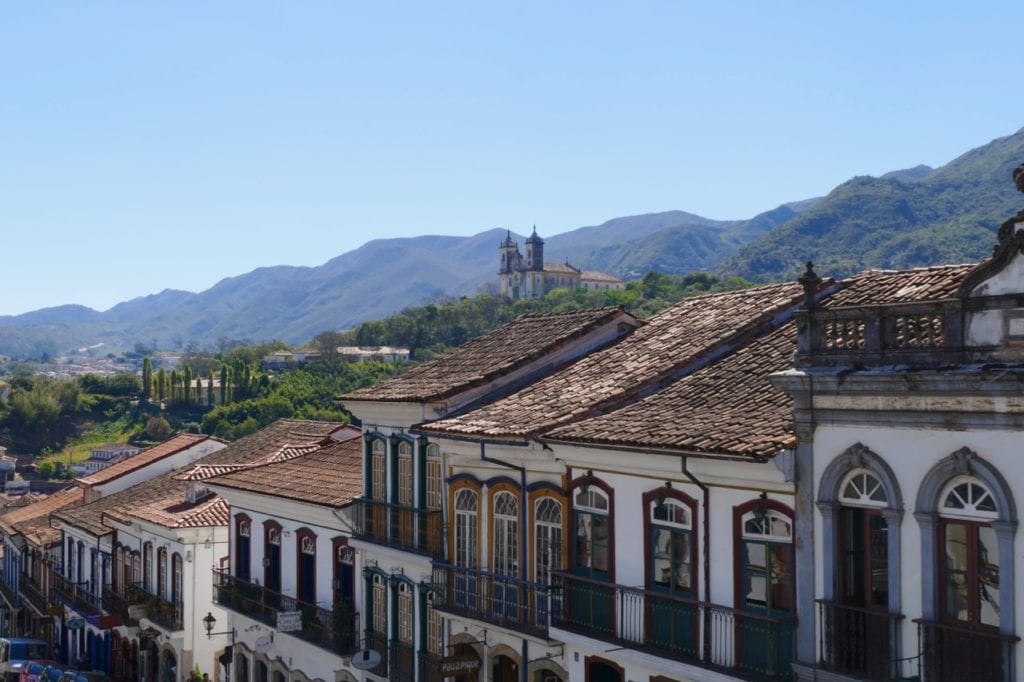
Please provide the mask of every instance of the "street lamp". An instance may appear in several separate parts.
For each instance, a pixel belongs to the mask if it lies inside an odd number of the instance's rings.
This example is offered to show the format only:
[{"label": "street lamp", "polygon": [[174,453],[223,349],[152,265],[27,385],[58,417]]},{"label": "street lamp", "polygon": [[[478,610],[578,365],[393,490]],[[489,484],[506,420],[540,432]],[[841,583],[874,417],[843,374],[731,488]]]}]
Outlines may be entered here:
[{"label": "street lamp", "polygon": [[224,653],[220,656],[219,661],[225,668],[225,678],[230,680],[230,668],[233,655],[233,645],[235,641],[236,631],[233,627],[230,631],[218,632],[213,632],[217,619],[212,615],[212,611],[208,613],[202,620],[203,626],[209,639],[214,636],[225,635],[230,635],[231,640],[228,646],[225,647]]}]

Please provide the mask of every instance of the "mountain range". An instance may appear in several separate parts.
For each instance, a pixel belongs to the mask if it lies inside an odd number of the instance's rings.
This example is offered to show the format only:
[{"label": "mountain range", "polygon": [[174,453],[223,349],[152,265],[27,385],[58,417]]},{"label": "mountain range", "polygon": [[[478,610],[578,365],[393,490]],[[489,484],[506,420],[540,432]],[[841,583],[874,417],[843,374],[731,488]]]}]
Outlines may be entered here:
[{"label": "mountain range", "polygon": [[[795,278],[809,258],[822,275],[844,276],[868,267],[892,268],[978,260],[990,251],[998,224],[1015,213],[1020,203],[1010,180],[1012,169],[1024,159],[1024,129],[972,150],[937,169],[922,166],[890,172],[878,177],[854,177],[822,197],[789,202],[746,220],[718,221],[680,210],[617,218],[601,224],[545,236],[546,261],[568,261],[579,267],[633,279],[652,269],[674,274],[705,270],[761,282]],[[497,278],[498,246],[506,231],[492,228],[469,237],[435,236],[374,240],[315,267],[275,266],[227,278],[201,293],[170,290],[129,300],[102,312],[75,305],[47,308],[15,316],[0,316],[0,353],[17,357],[56,353],[99,343],[114,350],[142,343],[171,349],[193,341],[205,346],[221,338],[302,342],[327,329],[343,329],[437,297],[472,294]]]}]

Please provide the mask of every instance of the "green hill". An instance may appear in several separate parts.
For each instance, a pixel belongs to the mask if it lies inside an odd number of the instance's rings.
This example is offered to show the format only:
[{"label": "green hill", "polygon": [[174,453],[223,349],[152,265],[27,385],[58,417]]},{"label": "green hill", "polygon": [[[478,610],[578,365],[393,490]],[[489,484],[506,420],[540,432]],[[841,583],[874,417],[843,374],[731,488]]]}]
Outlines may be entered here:
[{"label": "green hill", "polygon": [[842,277],[866,268],[900,268],[936,264],[974,261],[991,253],[995,231],[1001,223],[1016,212],[1022,203],[1011,182],[1011,170],[1024,160],[1024,128],[1011,136],[1000,138],[975,149],[934,170],[921,167],[887,174],[882,177],[856,177],[836,188],[817,204],[788,222],[739,248],[715,270],[721,274],[737,275],[756,282],[784,280],[798,277],[806,260],[813,260],[819,274]]}]

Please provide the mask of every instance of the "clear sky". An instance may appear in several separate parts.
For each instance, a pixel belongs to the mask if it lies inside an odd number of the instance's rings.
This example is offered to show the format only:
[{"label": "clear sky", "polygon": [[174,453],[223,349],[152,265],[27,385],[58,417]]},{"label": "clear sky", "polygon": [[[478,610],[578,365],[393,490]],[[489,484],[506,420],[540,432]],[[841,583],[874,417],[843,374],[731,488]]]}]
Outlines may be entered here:
[{"label": "clear sky", "polygon": [[77,302],[102,310],[122,300],[170,288],[199,291],[226,277],[271,264],[316,265],[374,238],[437,233],[467,235],[496,226],[551,234],[625,215],[680,209],[719,219],[748,217],[787,201],[820,195],[850,177],[927,163],[933,166],[1024,126],[1020,27],[1024,25],[1024,2],[865,2],[406,2],[38,2],[0,1],[0,315],[49,306]]}]

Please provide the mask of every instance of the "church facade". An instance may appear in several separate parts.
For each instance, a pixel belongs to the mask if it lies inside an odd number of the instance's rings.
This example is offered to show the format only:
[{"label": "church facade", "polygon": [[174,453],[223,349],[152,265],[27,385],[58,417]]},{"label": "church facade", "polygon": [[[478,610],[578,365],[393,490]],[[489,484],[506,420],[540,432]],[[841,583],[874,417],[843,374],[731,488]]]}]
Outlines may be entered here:
[{"label": "church facade", "polygon": [[626,286],[624,281],[608,274],[599,272],[584,271],[568,263],[553,263],[544,261],[544,242],[534,230],[525,243],[526,251],[525,256],[521,253],[517,242],[512,239],[510,231],[500,245],[499,293],[512,299],[539,298],[555,288],[596,290],[607,289],[622,289]]}]

